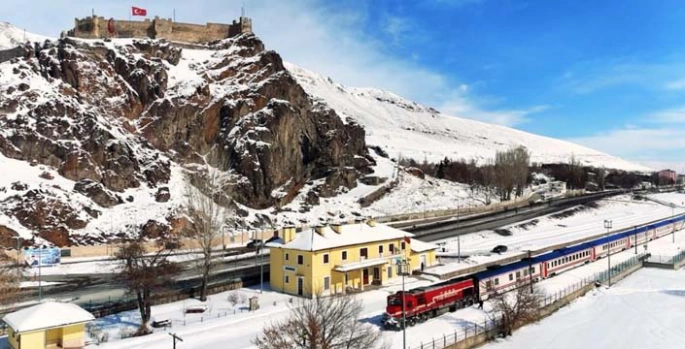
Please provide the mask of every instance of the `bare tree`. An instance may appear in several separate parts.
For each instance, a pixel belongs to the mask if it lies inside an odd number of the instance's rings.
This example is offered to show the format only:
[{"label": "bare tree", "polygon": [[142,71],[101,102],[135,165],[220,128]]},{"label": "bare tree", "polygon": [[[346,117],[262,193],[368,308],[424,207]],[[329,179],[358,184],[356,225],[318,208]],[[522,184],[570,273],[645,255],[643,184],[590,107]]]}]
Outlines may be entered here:
[{"label": "bare tree", "polygon": [[188,237],[196,243],[203,257],[198,261],[201,272],[200,300],[204,302],[207,298],[207,292],[210,273],[214,265],[213,260],[213,254],[214,246],[218,245],[222,236],[222,230],[232,212],[227,206],[233,204],[224,189],[228,184],[227,174],[224,170],[230,167],[221,161],[218,169],[208,166],[208,170],[189,173],[186,178],[186,209],[188,217],[192,220],[193,228],[190,232]]},{"label": "bare tree", "polygon": [[363,310],[362,302],[351,295],[337,295],[328,297],[316,296],[310,299],[304,298],[298,298],[290,308],[290,315],[285,320],[266,325],[261,335],[252,341],[259,349],[288,349],[297,348],[320,349],[365,349],[378,347],[381,343],[381,335],[379,330],[370,325],[360,322],[359,318]]},{"label": "bare tree", "polygon": [[538,288],[527,283],[519,282],[515,291],[504,293],[498,293],[491,297],[492,309],[488,312],[488,316],[497,324],[500,334],[504,337],[512,335],[513,330],[523,325],[537,320],[540,315],[541,301],[543,296]]},{"label": "bare tree", "polygon": [[124,245],[116,254],[116,259],[121,262],[118,273],[118,277],[127,288],[129,292],[134,293],[137,298],[138,307],[141,315],[141,325],[134,335],[144,335],[151,332],[148,326],[151,316],[151,310],[153,293],[164,288],[167,283],[171,281],[172,277],[180,271],[180,267],[168,259],[173,250],[168,249],[164,241],[159,241],[157,251],[147,255],[142,240],[135,240]]}]

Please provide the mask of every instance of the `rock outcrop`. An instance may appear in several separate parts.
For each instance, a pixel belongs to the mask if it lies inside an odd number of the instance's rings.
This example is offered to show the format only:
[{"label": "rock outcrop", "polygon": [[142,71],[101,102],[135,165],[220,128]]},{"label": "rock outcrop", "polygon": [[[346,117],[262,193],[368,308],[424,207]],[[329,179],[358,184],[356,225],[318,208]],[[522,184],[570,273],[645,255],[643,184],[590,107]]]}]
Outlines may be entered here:
[{"label": "rock outcrop", "polygon": [[[226,172],[231,179],[223,189],[227,197],[249,208],[262,209],[287,204],[307,180],[324,179],[315,197],[330,197],[357,185],[357,179],[369,172],[374,160],[368,156],[362,127],[351,121],[345,122],[331,109],[315,104],[285,68],[278,53],[264,50],[264,44],[253,34],[244,34],[206,46],[183,49],[163,41],[135,40],[131,43],[120,42],[86,41],[68,38],[33,46],[22,46],[23,55],[0,65],[0,154],[5,157],[51,168],[62,177],[75,182],[72,188],[58,188],[83,194],[94,204],[64,202],[66,194],[53,194],[17,184],[19,194],[0,200],[0,214],[8,215],[39,236],[58,245],[74,244],[73,234],[97,224],[102,228],[101,218],[110,208],[138,204],[137,195],[147,195],[160,205],[170,205],[163,212],[175,210],[169,186],[173,168],[206,162]],[[178,229],[178,221],[168,221],[162,216],[137,223],[150,239]],[[319,200],[310,195],[308,202],[315,205]],[[113,236],[111,232],[102,232],[101,236]],[[277,192],[291,193],[285,196],[273,194]],[[182,50],[193,50],[186,57]]]}]

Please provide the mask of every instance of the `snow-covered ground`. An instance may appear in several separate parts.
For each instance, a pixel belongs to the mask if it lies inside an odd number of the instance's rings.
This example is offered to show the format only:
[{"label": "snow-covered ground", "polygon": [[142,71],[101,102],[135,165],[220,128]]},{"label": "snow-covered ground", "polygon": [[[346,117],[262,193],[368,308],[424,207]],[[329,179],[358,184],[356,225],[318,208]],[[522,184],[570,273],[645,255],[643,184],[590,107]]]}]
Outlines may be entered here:
[{"label": "snow-covered ground", "polygon": [[[559,217],[559,213],[544,216],[499,228],[510,231],[511,236],[503,236],[491,230],[487,230],[462,236],[458,239],[454,238],[446,239],[438,243],[444,243],[448,254],[456,254],[459,243],[462,255],[469,256],[458,263],[455,259],[443,258],[441,261],[444,265],[431,270],[436,273],[445,273],[496,260],[522,253],[529,249],[533,250],[548,246],[606,233],[604,226],[604,220],[612,220],[612,232],[636,226],[651,221],[666,218],[672,215],[685,212],[685,208],[681,207],[672,208],[651,201],[635,200],[628,196],[619,196],[597,202],[597,208],[586,208],[566,217]],[[653,194],[653,198],[668,200],[685,200],[685,194],[671,193]],[[497,245],[507,245],[509,250],[501,255],[489,253]],[[566,211],[576,210],[573,208]]]},{"label": "snow-covered ground", "polygon": [[421,161],[425,159],[436,162],[448,157],[452,159],[474,159],[480,162],[494,158],[495,152],[505,150],[513,146],[523,145],[531,151],[531,161],[541,163],[567,163],[573,156],[585,165],[591,166],[641,171],[648,171],[646,167],[585,147],[565,141],[532,134],[503,126],[467,119],[469,115],[450,116],[433,109],[405,99],[390,92],[369,88],[353,88],[344,86],[311,71],[286,63],[286,67],[309,94],[323,101],[344,118],[351,117],[366,128],[367,144],[379,146],[386,150],[392,157],[406,157]]},{"label": "snow-covered ground", "polygon": [[[241,305],[234,306],[227,303],[229,292],[210,297],[211,319],[203,319],[203,323],[198,323],[197,316],[186,317],[186,326],[181,325],[184,318],[182,310],[194,301],[179,302],[153,307],[153,315],[157,320],[174,319],[174,331],[186,340],[177,347],[181,349],[201,347],[207,349],[224,348],[226,343],[231,343],[232,348],[252,348],[251,340],[260,332],[264,323],[287,317],[289,296],[266,290],[261,296],[256,288],[247,288],[240,291],[247,296],[260,296],[261,309],[253,313],[236,311],[235,315],[223,315],[241,307]],[[450,313],[407,329],[407,337],[411,348],[455,332],[463,333],[466,328],[472,329],[475,324],[480,326],[488,318],[486,313],[474,307]],[[137,313],[133,311],[98,320],[97,324],[110,332],[111,343],[105,344],[104,348],[166,348],[170,343],[165,331],[160,331],[147,337],[115,341],[121,332],[121,327],[135,328],[137,321]],[[578,283],[582,280],[591,280],[599,273],[604,272],[607,268],[607,259],[602,259],[542,281],[538,285],[545,293],[551,295]],[[400,285],[395,282],[381,289],[365,292],[356,296],[364,302],[364,311],[362,321],[377,325],[385,307],[386,297],[400,289]],[[677,231],[675,244],[669,236],[648,243],[647,251],[658,255],[673,255],[685,249],[685,230]],[[401,348],[402,332],[385,331],[382,336],[394,348]],[[611,260],[614,266],[635,257],[635,251],[631,249],[612,255]],[[430,279],[407,278],[407,289],[430,284],[436,280]],[[643,253],[644,249],[640,247],[637,252]],[[489,305],[486,301],[485,310],[489,310]]]},{"label": "snow-covered ground", "polygon": [[636,349],[651,348],[683,348],[685,337],[685,314],[682,310],[685,302],[685,268],[676,271],[655,269],[642,269],[609,289],[603,288],[597,289],[538,323],[527,326],[515,332],[512,337],[484,346],[488,349],[527,348],[552,348],[561,349],[606,348]]}]

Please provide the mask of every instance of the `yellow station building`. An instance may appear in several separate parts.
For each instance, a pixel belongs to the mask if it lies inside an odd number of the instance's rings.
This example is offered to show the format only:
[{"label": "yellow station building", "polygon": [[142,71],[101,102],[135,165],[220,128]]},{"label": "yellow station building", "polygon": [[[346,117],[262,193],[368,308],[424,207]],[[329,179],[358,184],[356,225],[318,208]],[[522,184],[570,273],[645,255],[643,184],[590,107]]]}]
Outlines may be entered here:
[{"label": "yellow station building", "polygon": [[81,348],[85,347],[85,324],[94,319],[93,315],[83,309],[77,305],[69,303],[45,302],[34,306],[22,309],[6,315],[2,320],[9,326],[8,341],[10,348],[15,349]]},{"label": "yellow station building", "polygon": [[406,263],[410,272],[432,266],[436,263],[435,252],[438,246],[413,239],[413,234],[371,221],[344,225],[338,224],[310,228],[298,233],[293,227],[284,228],[279,239],[266,244],[270,249],[270,283],[273,290],[295,295],[310,296],[317,294],[326,295],[364,290],[365,286],[374,285],[382,285],[398,277],[398,263]]}]

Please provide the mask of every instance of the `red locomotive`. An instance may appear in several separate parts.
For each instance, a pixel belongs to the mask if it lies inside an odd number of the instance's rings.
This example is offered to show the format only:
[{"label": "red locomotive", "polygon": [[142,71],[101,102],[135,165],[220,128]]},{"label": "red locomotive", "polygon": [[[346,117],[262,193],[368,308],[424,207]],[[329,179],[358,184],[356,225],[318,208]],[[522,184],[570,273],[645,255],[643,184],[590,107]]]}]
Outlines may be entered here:
[{"label": "red locomotive", "polygon": [[[472,305],[476,301],[477,297],[476,287],[472,278],[468,277],[450,280],[425,287],[421,287],[406,291],[404,296],[406,320],[409,326],[443,314],[448,311],[452,311]],[[388,296],[386,312],[383,317],[382,322],[385,328],[401,328],[402,316],[402,292],[400,291],[392,295]]]}]

